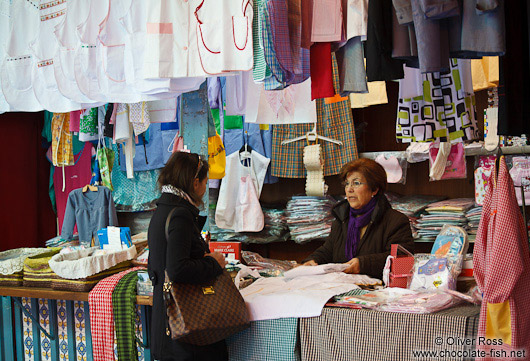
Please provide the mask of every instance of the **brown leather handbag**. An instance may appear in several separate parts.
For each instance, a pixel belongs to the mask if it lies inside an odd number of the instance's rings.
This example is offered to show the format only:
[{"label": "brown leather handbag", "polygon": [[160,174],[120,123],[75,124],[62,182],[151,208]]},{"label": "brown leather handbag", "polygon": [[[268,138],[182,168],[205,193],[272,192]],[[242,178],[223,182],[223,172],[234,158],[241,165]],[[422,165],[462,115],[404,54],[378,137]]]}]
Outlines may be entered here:
[{"label": "brown leather handbag", "polygon": [[[167,313],[167,324],[166,333],[173,339],[196,345],[206,345],[214,343],[223,339],[250,326],[249,315],[245,302],[226,270],[222,274],[204,284],[194,284],[174,283],[170,281],[166,271],[163,290]],[[173,210],[168,215],[165,228],[167,240],[169,223]]]}]

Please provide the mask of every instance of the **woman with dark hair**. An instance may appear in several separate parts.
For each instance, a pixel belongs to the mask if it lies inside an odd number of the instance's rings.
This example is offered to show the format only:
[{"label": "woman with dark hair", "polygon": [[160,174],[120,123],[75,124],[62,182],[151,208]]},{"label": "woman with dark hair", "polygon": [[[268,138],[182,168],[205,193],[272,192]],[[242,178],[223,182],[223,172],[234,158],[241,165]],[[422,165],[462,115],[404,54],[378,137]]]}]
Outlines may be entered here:
[{"label": "woman with dark hair", "polygon": [[393,209],[384,195],[387,185],[387,179],[385,170],[380,164],[370,159],[362,158],[348,163],[343,167],[340,175],[345,188],[346,199],[338,203],[333,207],[332,212],[335,217],[330,234],[325,243],[306,259],[305,265],[314,265],[326,263],[348,263],[349,265],[345,272],[364,274],[381,279],[386,258],[390,254],[391,244],[399,243],[409,250],[413,252],[414,243],[408,217]]},{"label": "woman with dark hair", "polygon": [[[199,210],[203,205],[202,199],[206,190],[208,179],[208,163],[197,154],[182,152],[175,152],[160,173],[158,181],[162,194],[157,203],[157,208],[152,217],[148,231],[149,259],[148,263],[149,275],[154,287],[151,332],[151,350],[154,358],[162,361],[169,360],[228,360],[228,355],[225,340],[210,345],[198,346],[171,339],[166,333],[167,318],[162,289],[166,270],[170,280],[176,283],[203,283],[221,274],[226,263],[223,254],[216,252],[210,253],[208,246],[202,238],[201,231],[207,218],[199,215]],[[166,222],[170,211],[176,208],[169,221],[168,238],[165,233]]]}]

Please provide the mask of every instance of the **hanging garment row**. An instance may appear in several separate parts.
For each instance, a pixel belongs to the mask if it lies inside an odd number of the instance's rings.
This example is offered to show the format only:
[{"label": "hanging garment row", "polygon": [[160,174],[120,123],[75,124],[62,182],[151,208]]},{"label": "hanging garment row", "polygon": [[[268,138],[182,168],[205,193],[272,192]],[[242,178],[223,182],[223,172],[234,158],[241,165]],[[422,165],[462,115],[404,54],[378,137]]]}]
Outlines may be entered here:
[{"label": "hanging garment row", "polygon": [[[423,72],[444,72],[450,69],[449,57],[477,58],[486,55],[504,55],[505,49],[503,1],[489,1],[486,8],[480,4],[480,11],[475,11],[475,0],[452,0],[442,7],[429,7],[430,1],[340,0],[242,0],[225,2],[201,0],[30,0],[20,1],[0,0],[0,49],[2,94],[0,98],[0,111],[36,111],[44,109],[55,112],[64,112],[97,106],[107,102],[126,103],[163,99],[197,89],[206,76],[253,70],[252,78],[263,90],[279,90],[305,81],[311,76],[311,99],[369,92],[370,81],[399,79],[403,77],[403,63],[419,68]],[[333,86],[332,53],[336,56],[339,73],[339,86]]]}]

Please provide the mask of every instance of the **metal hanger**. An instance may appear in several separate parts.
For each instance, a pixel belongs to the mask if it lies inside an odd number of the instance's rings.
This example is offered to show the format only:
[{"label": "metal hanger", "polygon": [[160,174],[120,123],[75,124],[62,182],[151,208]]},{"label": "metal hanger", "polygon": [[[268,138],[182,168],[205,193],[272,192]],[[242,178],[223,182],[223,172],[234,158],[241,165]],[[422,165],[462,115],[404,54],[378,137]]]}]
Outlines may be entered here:
[{"label": "metal hanger", "polygon": [[317,139],[326,141],[339,145],[343,145],[343,141],[336,140],[323,136],[317,134],[316,129],[316,123],[314,123],[314,125],[313,129],[305,134],[305,135],[282,141],[281,144],[282,145],[288,144],[294,142],[301,140],[307,139],[309,141],[316,141]]}]

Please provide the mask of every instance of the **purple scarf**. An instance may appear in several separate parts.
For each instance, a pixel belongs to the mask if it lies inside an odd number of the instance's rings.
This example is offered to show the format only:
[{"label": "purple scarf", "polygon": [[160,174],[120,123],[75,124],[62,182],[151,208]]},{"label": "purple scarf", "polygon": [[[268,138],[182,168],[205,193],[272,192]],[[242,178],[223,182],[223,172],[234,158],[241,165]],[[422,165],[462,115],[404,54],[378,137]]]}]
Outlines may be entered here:
[{"label": "purple scarf", "polygon": [[348,228],[347,238],[345,248],[345,253],[349,261],[357,254],[357,250],[358,244],[360,240],[360,230],[370,222],[372,213],[377,203],[378,196],[374,196],[368,204],[359,209],[354,209],[350,207],[349,219]]}]

